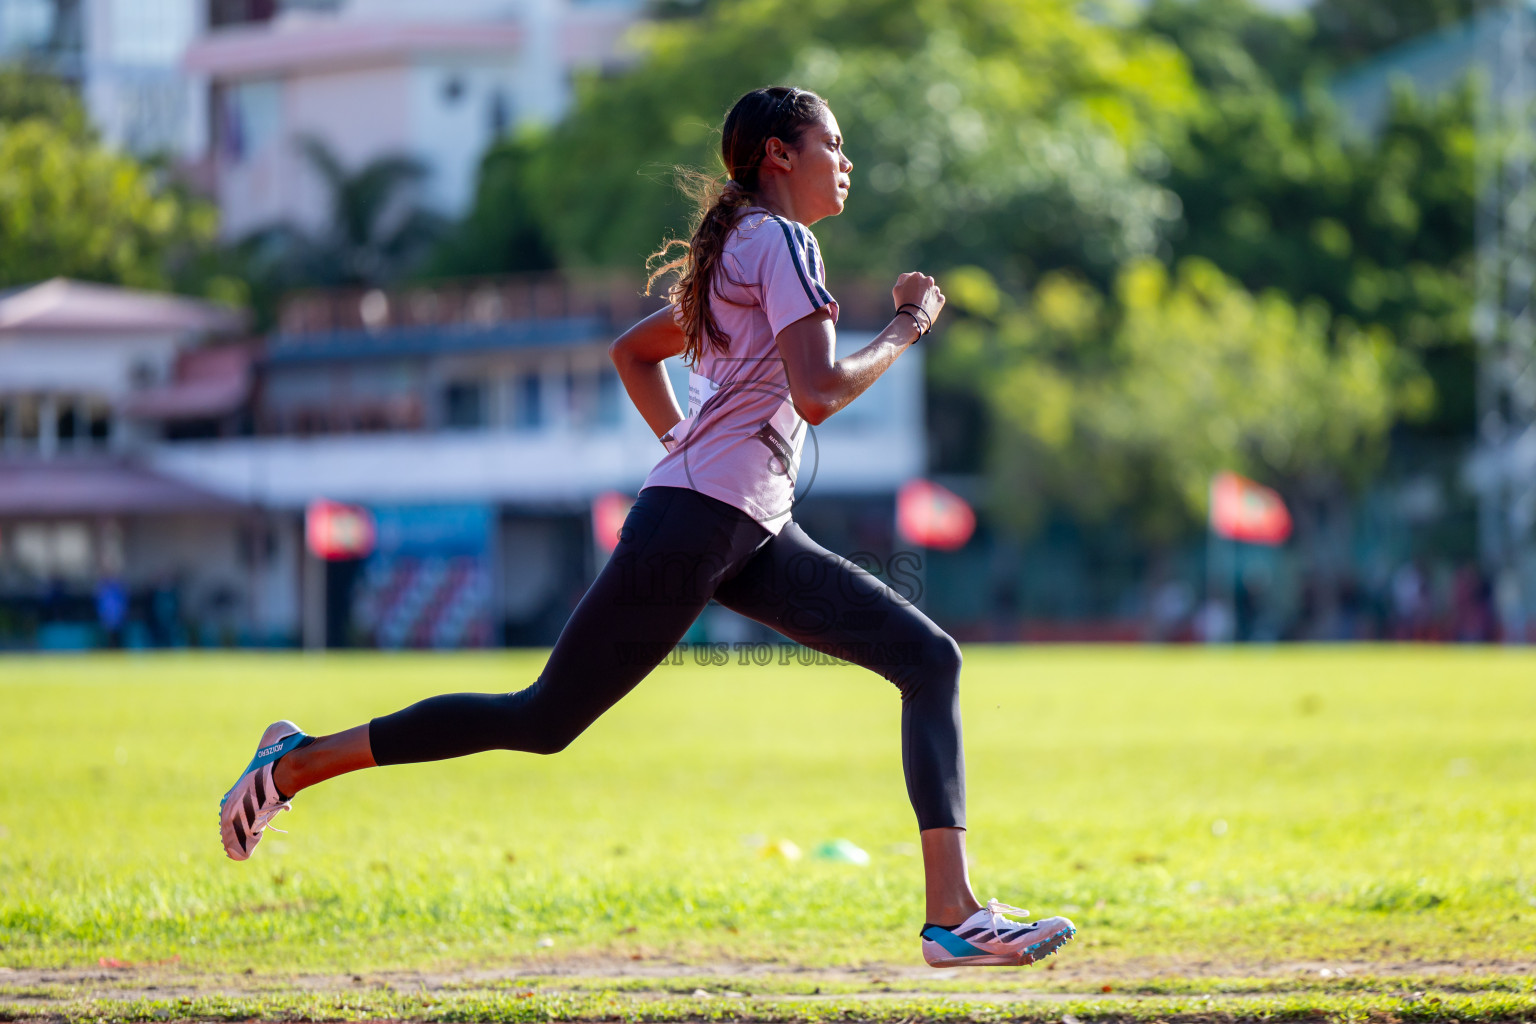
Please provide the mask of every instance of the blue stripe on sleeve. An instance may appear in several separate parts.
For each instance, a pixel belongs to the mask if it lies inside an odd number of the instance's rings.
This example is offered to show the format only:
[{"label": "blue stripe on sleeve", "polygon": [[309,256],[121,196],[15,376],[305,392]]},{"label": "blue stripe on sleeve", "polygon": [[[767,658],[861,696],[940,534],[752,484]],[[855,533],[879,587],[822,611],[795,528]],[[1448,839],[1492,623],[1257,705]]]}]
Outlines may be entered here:
[{"label": "blue stripe on sleeve", "polygon": [[796,223],[794,229],[811,270],[810,279],[821,299],[820,305],[826,305],[834,302],[830,293],[824,286],[825,270],[820,260],[819,251],[809,231]]},{"label": "blue stripe on sleeve", "polygon": [[802,262],[802,255],[796,244],[796,240],[789,223],[782,218],[775,215],[770,215],[780,226],[783,231],[795,268],[808,299],[815,308],[820,308],[827,300],[819,300],[812,288],[811,280],[807,274]]}]

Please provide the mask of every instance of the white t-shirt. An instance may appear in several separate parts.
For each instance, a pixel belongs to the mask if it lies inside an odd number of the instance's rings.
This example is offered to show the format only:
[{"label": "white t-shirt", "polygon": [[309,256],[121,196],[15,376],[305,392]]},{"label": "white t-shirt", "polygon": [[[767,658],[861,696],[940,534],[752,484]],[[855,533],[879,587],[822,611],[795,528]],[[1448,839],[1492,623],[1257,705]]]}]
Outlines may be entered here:
[{"label": "white t-shirt", "polygon": [[653,468],[644,485],[687,487],[743,510],[775,535],[789,522],[807,426],[792,406],[787,374],[775,338],[787,326],[822,308],[829,308],[835,323],[839,307],[825,286],[825,270],[816,240],[808,228],[759,208],[748,208],[726,239],[713,281],[711,311],[730,343],[728,353],[717,352],[707,341],[690,380],[688,417],[671,431],[678,444]]}]

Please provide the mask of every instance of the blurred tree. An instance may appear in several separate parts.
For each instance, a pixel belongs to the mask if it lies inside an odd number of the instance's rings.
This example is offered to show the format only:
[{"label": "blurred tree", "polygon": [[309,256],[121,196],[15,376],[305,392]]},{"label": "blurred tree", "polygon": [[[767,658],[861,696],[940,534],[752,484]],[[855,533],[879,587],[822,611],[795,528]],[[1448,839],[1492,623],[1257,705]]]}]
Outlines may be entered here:
[{"label": "blurred tree", "polygon": [[[1403,90],[1396,95],[1387,121],[1372,135],[1350,130],[1339,120],[1318,80],[1287,97],[1270,74],[1276,68],[1292,82],[1302,79],[1291,42],[1313,32],[1305,19],[1281,19],[1241,2],[1156,0],[1147,11],[1147,25],[1178,43],[1209,98],[1173,155],[1167,186],[1180,196],[1184,221],[1172,240],[1175,258],[1202,255],[1253,289],[1280,288],[1294,300],[1321,297],[1339,315],[1383,327],[1430,364],[1441,393],[1431,430],[1466,432],[1473,409],[1473,354],[1470,335],[1474,238],[1475,162],[1474,92],[1469,85],[1436,100],[1422,100]],[[1374,5],[1341,3],[1329,8],[1366,17]],[[1435,8],[1448,18],[1456,4]]]},{"label": "blurred tree", "polygon": [[[0,288],[61,276],[160,290],[172,286],[179,266],[213,243],[217,225],[216,209],[166,186],[151,169],[127,156],[103,148],[78,130],[36,117],[0,124]],[[227,297],[229,281],[207,279],[202,282],[216,296]]]},{"label": "blurred tree", "polygon": [[427,262],[425,275],[435,277],[552,270],[556,265],[554,250],[538,216],[528,182],[528,167],[532,154],[543,140],[540,134],[530,134],[517,139],[508,139],[492,147],[482,159],[472,214],[448,231]]},{"label": "blurred tree", "polygon": [[263,279],[262,288],[310,286],[375,286],[397,282],[418,267],[447,227],[441,217],[414,204],[410,191],[428,174],[426,166],[415,158],[396,155],[381,156],[350,172],[321,140],[307,136],[299,141],[300,150],[327,187],[330,201],[330,218],[320,230],[311,232],[290,224],[280,224],[255,232],[240,245],[248,255],[251,272]]},{"label": "blurred tree", "polygon": [[1318,0],[1302,12],[1280,13],[1248,0],[1151,0],[1146,13],[1146,24],[1175,41],[1192,62],[1203,84],[1218,87],[1265,79],[1283,91],[1296,90],[1311,78],[1314,82],[1404,43],[1418,40],[1427,34],[1461,23],[1489,5],[1487,0]]},{"label": "blurred tree", "polygon": [[1021,530],[1034,527],[1049,504],[1057,501],[1091,522],[1134,508],[1134,523],[1150,541],[1173,540],[1204,512],[1208,484],[1215,471],[1230,469],[1261,479],[1326,490],[1375,466],[1388,430],[1400,415],[1422,411],[1430,397],[1427,380],[1382,328],[1359,329],[1315,300],[1298,305],[1274,289],[1255,296],[1206,260],[1191,258],[1172,273],[1154,259],[1135,260],[1118,275],[1111,300],[1070,271],[1047,273],[1023,304],[1001,301],[990,314],[985,273],[972,269],[952,273],[954,300],[970,314],[952,329],[933,366],[942,380],[977,382],[988,399],[997,437],[990,454],[993,514]]},{"label": "blurred tree", "polygon": [[1263,90],[1269,88],[1294,89],[1318,72],[1318,58],[1314,47],[1315,25],[1306,13],[1280,14],[1249,0],[1151,0],[1143,15],[1143,26],[1175,43],[1188,62],[1193,75],[1202,87],[1209,90],[1240,88]]},{"label": "blurred tree", "polygon": [[0,66],[0,125],[33,118],[45,120],[73,137],[83,138],[90,134],[89,125],[83,108],[74,90],[54,76],[34,72],[20,65]]},{"label": "blurred tree", "polygon": [[[487,161],[479,201],[461,229],[460,249],[475,249],[476,224],[510,223],[519,232],[528,209],[562,265],[638,266],[666,234],[685,232],[692,212],[671,182],[677,164],[718,169],[716,128],[738,94],[766,84],[793,82],[826,95],[840,119],[854,166],[855,193],[847,215],[818,228],[836,274],[860,270],[888,273],[919,263],[980,262],[1011,283],[1052,265],[1078,265],[1107,280],[1120,260],[1153,250],[1176,206],[1153,179],[1167,164],[1159,146],[1177,129],[1196,99],[1182,61],[1172,46],[1129,27],[1086,15],[1071,0],[849,0],[808,6],[784,0],[705,4],[698,16],[661,21],[645,28],[640,63],[619,76],[582,81],[573,113],[538,142],[508,141]],[[520,245],[496,257],[515,261],[530,249]],[[473,269],[509,269],[511,265],[477,260]]]}]

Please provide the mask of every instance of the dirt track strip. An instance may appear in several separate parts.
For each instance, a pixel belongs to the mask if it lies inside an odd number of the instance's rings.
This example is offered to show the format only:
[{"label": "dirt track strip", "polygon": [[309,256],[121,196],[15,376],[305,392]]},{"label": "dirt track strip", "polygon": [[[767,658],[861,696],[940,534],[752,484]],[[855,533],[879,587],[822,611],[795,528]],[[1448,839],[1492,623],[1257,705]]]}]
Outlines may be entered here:
[{"label": "dirt track strip", "polygon": [[175,965],[131,965],[85,968],[0,968],[0,1003],[22,999],[40,1009],[82,999],[170,999],[207,996],[315,995],[402,992],[446,995],[519,989],[572,993],[617,992],[634,998],[742,995],[797,1002],[829,999],[935,998],[962,1001],[1060,1000],[1094,998],[1130,999],[1176,995],[1179,982],[1208,982],[1201,992],[1231,997],[1400,991],[1412,979],[1420,989],[1451,992],[1477,990],[1495,978],[1536,978],[1536,961],[1429,962],[1319,962],[1145,961],[1098,962],[1085,958],[1064,958],[1051,964],[1017,970],[978,968],[939,970],[913,965],[877,965],[859,968],[810,968],[768,964],[643,962],[575,958],[552,958],[515,967],[450,971],[385,971],[348,974],[204,973]]},{"label": "dirt track strip", "polygon": [[985,971],[924,972],[918,969],[806,970],[758,965],[610,965],[606,975],[593,970],[600,965],[565,963],[529,970],[432,973],[210,975],[173,967],[123,967],[106,970],[9,970],[0,975],[0,1022],[19,1024],[227,1024],[258,1021],[286,1024],[381,1022],[424,1024],[914,1024],[1511,1024],[1536,1024],[1536,988],[1526,964],[1416,965],[1420,972],[1352,976],[1335,968],[1289,965],[1290,973],[1259,977],[1128,976],[1125,969],[1090,980],[1084,964],[1073,978],[1052,979],[1052,972]]}]

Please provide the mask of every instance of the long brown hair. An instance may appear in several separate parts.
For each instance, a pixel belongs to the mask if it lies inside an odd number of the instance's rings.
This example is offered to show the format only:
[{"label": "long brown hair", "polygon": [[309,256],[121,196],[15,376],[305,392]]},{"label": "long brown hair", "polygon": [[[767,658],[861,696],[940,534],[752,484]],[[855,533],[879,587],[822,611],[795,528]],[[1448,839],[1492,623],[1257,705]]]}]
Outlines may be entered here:
[{"label": "long brown hair", "polygon": [[[709,296],[724,243],[746,207],[756,203],[759,172],[769,138],[777,138],[788,144],[796,144],[806,127],[816,122],[827,103],[811,91],[780,86],[754,90],[739,98],[727,116],[722,129],[721,156],[728,178],[723,179],[689,168],[678,168],[678,185],[698,206],[689,240],[670,238],[648,257],[647,295],[657,279],[675,271],[680,276],[668,289],[669,300],[678,308],[686,340],[684,362],[696,366],[707,338],[709,346],[722,353],[729,350],[729,339],[719,326],[710,307]],[[679,246],[685,250],[677,256],[670,255]]]}]

